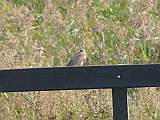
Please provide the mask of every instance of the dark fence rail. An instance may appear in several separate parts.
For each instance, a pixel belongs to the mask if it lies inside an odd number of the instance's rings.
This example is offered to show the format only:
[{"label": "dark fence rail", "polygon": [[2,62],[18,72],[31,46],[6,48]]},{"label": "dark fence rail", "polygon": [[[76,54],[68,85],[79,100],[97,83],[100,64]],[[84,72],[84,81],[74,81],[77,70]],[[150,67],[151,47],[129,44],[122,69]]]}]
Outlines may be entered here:
[{"label": "dark fence rail", "polygon": [[29,91],[33,91],[58,90],[66,90],[91,89],[112,88],[113,108],[113,114],[114,120],[128,120],[127,92],[127,88],[138,87],[156,87],[160,86],[160,64],[151,64],[149,65],[123,65],[101,66],[94,66],[72,67],[63,67],[41,68],[36,68],[20,69],[16,69],[0,70],[0,92],[14,92]]}]

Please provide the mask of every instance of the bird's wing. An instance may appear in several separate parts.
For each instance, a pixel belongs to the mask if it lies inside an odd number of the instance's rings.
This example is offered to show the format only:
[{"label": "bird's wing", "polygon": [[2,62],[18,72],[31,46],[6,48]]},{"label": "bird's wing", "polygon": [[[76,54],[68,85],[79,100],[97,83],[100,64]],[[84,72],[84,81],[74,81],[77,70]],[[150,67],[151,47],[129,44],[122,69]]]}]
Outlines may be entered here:
[{"label": "bird's wing", "polygon": [[67,66],[76,66],[80,64],[84,59],[83,60],[84,55],[79,53],[76,53],[70,61]]},{"label": "bird's wing", "polygon": [[69,60],[71,61],[66,65],[69,66],[74,66],[75,62],[73,60]]},{"label": "bird's wing", "polygon": [[70,61],[67,66],[74,66],[81,65],[79,64],[83,61],[76,61],[70,60]]}]

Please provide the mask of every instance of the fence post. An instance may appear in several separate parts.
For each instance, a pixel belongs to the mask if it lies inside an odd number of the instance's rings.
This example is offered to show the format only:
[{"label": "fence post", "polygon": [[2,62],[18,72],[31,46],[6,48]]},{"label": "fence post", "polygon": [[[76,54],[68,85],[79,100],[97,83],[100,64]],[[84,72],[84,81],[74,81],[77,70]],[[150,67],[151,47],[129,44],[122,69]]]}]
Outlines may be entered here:
[{"label": "fence post", "polygon": [[127,92],[127,88],[112,88],[112,94],[113,108],[113,116],[114,120],[126,120],[130,119],[128,117],[128,107]]}]

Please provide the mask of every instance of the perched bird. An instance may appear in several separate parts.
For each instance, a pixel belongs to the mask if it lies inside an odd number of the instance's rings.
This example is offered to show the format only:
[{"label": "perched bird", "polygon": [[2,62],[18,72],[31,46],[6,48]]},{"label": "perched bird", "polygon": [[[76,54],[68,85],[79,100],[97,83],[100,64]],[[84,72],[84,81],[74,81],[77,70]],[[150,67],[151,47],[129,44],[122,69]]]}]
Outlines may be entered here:
[{"label": "perched bird", "polygon": [[84,49],[80,49],[80,51],[74,55],[70,61],[67,66],[82,66],[83,65],[83,61],[86,60],[86,53]]}]

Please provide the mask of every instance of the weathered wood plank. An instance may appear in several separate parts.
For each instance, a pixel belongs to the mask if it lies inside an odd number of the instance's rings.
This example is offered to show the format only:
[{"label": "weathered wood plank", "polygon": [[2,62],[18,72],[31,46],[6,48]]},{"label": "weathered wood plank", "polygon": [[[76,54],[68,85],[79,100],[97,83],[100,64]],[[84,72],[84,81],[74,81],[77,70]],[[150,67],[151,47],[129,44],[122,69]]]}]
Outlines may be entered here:
[{"label": "weathered wood plank", "polygon": [[160,86],[160,64],[153,64],[149,65],[123,65],[101,66],[94,66],[72,67],[63,67],[41,68],[20,69],[4,70],[0,70],[0,91],[23,91],[44,90],[59,90],[80,89],[85,89],[104,88],[108,88],[129,87],[151,87]]}]

